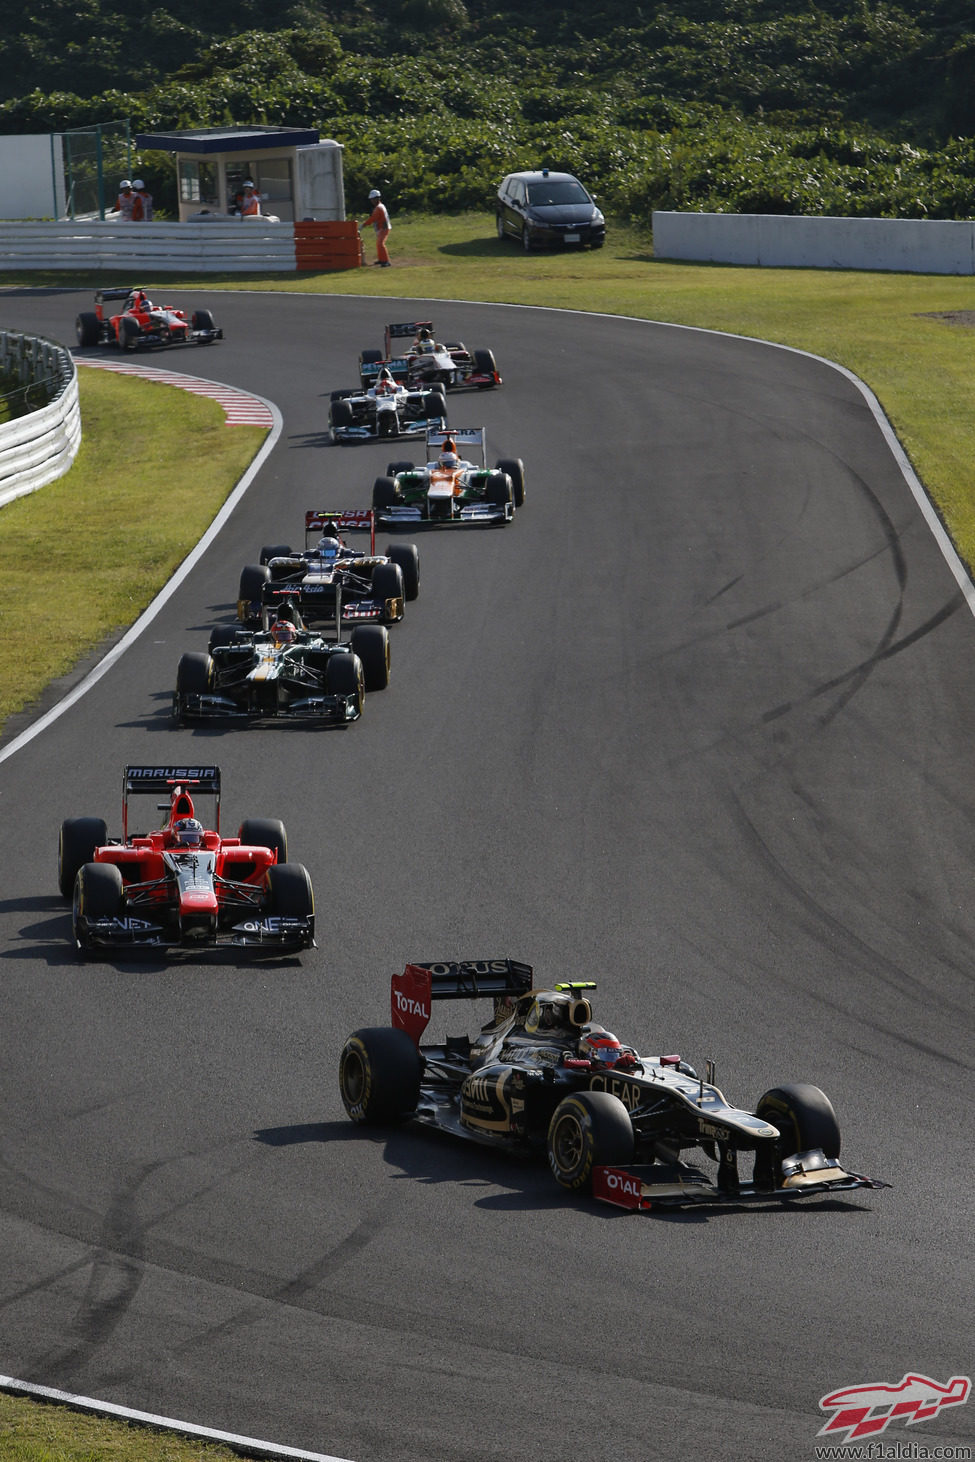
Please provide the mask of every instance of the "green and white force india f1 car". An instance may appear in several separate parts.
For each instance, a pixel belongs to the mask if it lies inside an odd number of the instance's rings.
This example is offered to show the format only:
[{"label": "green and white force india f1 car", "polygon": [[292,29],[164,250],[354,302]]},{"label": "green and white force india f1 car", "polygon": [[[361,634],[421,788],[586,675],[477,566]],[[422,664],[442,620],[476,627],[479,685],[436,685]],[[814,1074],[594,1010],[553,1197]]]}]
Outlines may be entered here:
[{"label": "green and white force india f1 car", "polygon": [[[389,527],[423,524],[430,526],[496,526],[510,523],[525,497],[525,474],[522,459],[499,459],[493,469],[487,467],[485,428],[429,430],[426,434],[428,462],[416,466],[411,462],[390,462],[385,476],[375,479],[372,501],[377,523]],[[476,450],[481,460],[471,460],[461,455],[465,448]]]},{"label": "green and white force india f1 car", "polygon": [[[555,1180],[566,1189],[630,1209],[648,1210],[659,1205],[784,1200],[889,1185],[858,1175],[839,1164],[840,1131],[831,1103],[818,1088],[805,1084],[782,1085],[764,1093],[752,1112],[730,1105],[714,1082],[711,1062],[703,1078],[677,1055],[642,1056],[593,1021],[587,992],[596,987],[590,982],[560,983],[549,989],[535,988],[531,966],[507,959],[413,963],[391,981],[391,1026],[359,1029],[344,1042],[339,1063],[340,1093],[348,1114],[354,1122],[376,1124],[415,1120],[483,1144],[546,1153]],[[435,1000],[493,1000],[493,1015],[474,1037],[452,1034],[442,1044],[420,1045]],[[712,1173],[682,1156],[693,1149],[712,1162]]]}]

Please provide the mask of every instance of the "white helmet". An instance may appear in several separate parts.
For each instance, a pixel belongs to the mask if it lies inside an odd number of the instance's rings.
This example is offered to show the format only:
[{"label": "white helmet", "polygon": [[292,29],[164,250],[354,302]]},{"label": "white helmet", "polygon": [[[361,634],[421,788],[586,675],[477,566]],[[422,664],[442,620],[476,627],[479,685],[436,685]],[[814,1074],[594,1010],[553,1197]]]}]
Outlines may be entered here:
[{"label": "white helmet", "polygon": [[132,185],[131,181],[127,179],[122,179],[119,185],[120,189],[131,189]]},{"label": "white helmet", "polygon": [[368,197],[369,201],[381,198],[381,194],[379,190],[374,189],[369,192]]},{"label": "white helmet", "polygon": [[145,185],[142,179],[134,179],[131,186],[136,190],[140,190],[144,189]]}]

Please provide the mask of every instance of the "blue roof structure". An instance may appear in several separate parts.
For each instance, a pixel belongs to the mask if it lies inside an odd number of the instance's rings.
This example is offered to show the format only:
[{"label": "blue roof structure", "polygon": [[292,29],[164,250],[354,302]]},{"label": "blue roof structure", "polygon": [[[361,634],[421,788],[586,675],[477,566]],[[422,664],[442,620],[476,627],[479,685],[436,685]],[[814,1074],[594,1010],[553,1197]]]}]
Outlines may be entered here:
[{"label": "blue roof structure", "polygon": [[134,146],[141,150],[149,149],[192,154],[227,153],[232,152],[252,154],[260,150],[315,145],[321,140],[319,132],[313,129],[267,126],[232,126],[220,128],[206,128],[160,133],[142,133],[135,135]]}]

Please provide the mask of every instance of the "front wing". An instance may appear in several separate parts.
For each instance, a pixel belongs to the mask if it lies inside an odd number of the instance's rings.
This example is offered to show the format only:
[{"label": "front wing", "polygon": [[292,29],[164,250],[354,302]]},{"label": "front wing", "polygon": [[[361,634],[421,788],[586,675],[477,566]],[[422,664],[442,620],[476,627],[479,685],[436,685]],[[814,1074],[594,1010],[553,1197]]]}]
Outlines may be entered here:
[{"label": "front wing", "polygon": [[514,509],[510,502],[501,507],[485,503],[463,503],[455,510],[450,518],[431,518],[420,503],[399,505],[375,509],[376,521],[379,526],[393,528],[407,526],[414,527],[444,528],[470,526],[502,526],[513,521]]},{"label": "front wing", "polygon": [[173,937],[163,925],[130,916],[112,918],[79,919],[79,931],[85,938],[87,951],[95,948],[120,952],[142,949],[185,949],[189,950],[231,948],[262,949],[266,951],[290,952],[315,946],[313,919],[255,916],[216,933],[205,940]]},{"label": "front wing", "polygon": [[822,1197],[837,1192],[864,1188],[877,1189],[890,1187],[888,1183],[847,1171],[834,1159],[827,1159],[821,1151],[799,1154],[790,1162],[794,1169],[781,1186],[773,1189],[757,1187],[753,1182],[742,1180],[732,1189],[719,1187],[703,1170],[682,1162],[631,1165],[625,1168],[598,1166],[593,1169],[592,1192],[595,1199],[629,1210],[650,1211],[659,1207],[683,1207],[700,1205],[790,1201],[805,1197]]},{"label": "front wing", "polygon": [[231,697],[214,694],[185,695],[181,697],[174,692],[173,717],[180,722],[200,720],[246,720],[250,721],[279,720],[311,721],[342,725],[358,720],[361,713],[356,696],[331,694],[313,695],[296,698],[276,710],[252,709],[240,704]]}]

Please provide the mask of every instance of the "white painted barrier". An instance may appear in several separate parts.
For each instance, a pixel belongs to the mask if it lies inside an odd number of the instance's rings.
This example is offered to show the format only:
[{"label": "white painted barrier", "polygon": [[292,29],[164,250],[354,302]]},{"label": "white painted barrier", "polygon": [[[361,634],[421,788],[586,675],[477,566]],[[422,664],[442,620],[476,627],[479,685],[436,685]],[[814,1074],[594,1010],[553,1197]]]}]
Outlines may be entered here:
[{"label": "white painted barrier", "polygon": [[694,213],[655,211],[653,215],[654,256],[664,259],[784,268],[819,268],[959,275],[975,274],[975,220],[927,220]]},{"label": "white painted barrier", "polygon": [[80,446],[82,431],[76,367],[69,351],[54,342],[0,330],[0,366],[5,370],[17,370],[24,382],[35,381],[49,398],[48,404],[0,426],[0,506],[42,487],[64,474],[70,467]]},{"label": "white painted barrier", "polygon": [[213,222],[129,224],[99,220],[64,222],[0,222],[0,270],[69,269],[79,271],[117,272],[123,284],[134,273],[260,273],[296,270],[294,233],[292,225],[216,218]]}]

